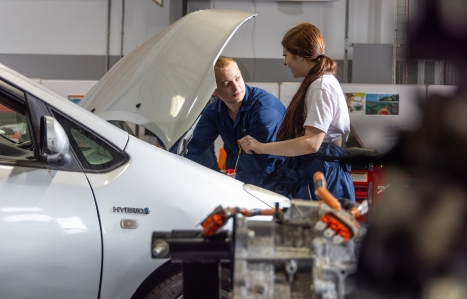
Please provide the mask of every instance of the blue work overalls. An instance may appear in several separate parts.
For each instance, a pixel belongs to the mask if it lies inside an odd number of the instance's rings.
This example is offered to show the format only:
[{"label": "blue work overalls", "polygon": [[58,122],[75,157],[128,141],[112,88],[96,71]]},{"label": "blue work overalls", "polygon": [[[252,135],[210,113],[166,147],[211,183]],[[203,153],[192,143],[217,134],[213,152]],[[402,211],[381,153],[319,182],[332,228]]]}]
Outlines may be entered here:
[{"label": "blue work overalls", "polygon": [[309,199],[317,200],[314,191],[313,175],[316,171],[320,171],[324,174],[327,184],[327,189],[337,198],[346,198],[355,201],[355,194],[353,182],[350,175],[351,165],[342,163],[337,160],[333,161],[333,158],[336,158],[348,156],[348,152],[339,146],[331,143],[322,143],[317,153],[310,154],[294,157],[287,157],[283,164],[279,168],[276,173],[272,174],[265,179],[264,187],[272,191],[274,191],[290,198]]},{"label": "blue work overalls", "polygon": [[[231,169],[235,168],[238,155],[238,140],[248,135],[263,143],[274,142],[286,109],[282,103],[275,97],[262,89],[251,87],[245,84],[245,96],[241,107],[234,122],[230,117],[226,105],[219,99],[209,105],[203,110],[201,118],[195,129],[192,139],[188,145],[188,153],[184,156],[193,160],[203,153],[212,142],[220,135],[224,143],[224,148],[227,153],[226,167]],[[246,183],[262,186],[264,177],[272,173],[275,169],[276,161],[284,158],[272,155],[246,154],[242,152],[236,171],[236,179]]]}]

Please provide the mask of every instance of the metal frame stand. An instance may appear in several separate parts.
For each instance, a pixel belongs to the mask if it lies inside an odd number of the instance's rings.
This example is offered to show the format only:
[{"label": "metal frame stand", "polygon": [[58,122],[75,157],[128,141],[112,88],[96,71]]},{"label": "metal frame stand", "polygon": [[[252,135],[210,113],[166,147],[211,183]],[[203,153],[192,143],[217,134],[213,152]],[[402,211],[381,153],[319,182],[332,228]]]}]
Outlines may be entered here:
[{"label": "metal frame stand", "polygon": [[200,236],[200,231],[173,231],[169,232],[153,232],[152,241],[152,254],[153,258],[171,258],[173,263],[182,263],[183,277],[184,299],[219,299],[221,286],[221,264],[230,264],[232,276],[233,274],[234,242],[229,233],[225,231],[218,233],[210,238],[204,238]]}]

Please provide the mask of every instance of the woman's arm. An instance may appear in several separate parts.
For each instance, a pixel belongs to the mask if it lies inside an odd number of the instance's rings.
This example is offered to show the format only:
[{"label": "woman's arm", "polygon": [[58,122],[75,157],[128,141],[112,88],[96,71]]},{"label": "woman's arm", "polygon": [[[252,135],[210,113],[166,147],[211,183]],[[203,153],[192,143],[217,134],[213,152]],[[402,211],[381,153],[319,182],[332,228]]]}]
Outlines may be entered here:
[{"label": "woman's arm", "polygon": [[283,141],[268,143],[261,143],[249,135],[239,140],[237,140],[246,153],[250,154],[254,152],[258,154],[270,154],[280,156],[288,156],[290,157],[313,153],[318,151],[324,138],[325,133],[319,129],[309,126],[305,126],[305,135],[294,139]]}]

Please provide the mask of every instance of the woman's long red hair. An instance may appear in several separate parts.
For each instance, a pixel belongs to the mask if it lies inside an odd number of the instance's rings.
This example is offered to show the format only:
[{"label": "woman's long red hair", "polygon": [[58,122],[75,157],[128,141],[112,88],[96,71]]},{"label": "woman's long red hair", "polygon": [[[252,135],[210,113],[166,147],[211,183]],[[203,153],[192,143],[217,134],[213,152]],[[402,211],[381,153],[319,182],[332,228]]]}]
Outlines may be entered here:
[{"label": "woman's long red hair", "polygon": [[281,43],[286,50],[292,54],[310,60],[315,60],[316,64],[308,73],[305,77],[287,109],[284,119],[278,131],[277,138],[278,141],[287,140],[303,136],[305,132],[304,124],[306,117],[307,110],[306,103],[306,96],[308,89],[312,82],[325,74],[335,74],[337,67],[335,62],[330,58],[324,56],[325,50],[325,40],[317,27],[309,23],[302,23],[289,30],[284,36]]}]

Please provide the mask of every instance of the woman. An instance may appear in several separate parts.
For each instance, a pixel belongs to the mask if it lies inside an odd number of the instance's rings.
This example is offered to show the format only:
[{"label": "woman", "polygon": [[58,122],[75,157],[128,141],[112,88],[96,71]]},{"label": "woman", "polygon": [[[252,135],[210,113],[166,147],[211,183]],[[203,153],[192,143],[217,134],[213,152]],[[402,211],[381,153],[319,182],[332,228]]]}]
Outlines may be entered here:
[{"label": "woman", "polygon": [[290,69],[294,78],[304,78],[297,92],[292,99],[277,135],[277,141],[272,143],[261,143],[250,136],[246,136],[238,141],[246,153],[269,154],[288,157],[274,177],[268,177],[269,189],[293,198],[316,199],[312,176],[317,171],[323,172],[326,178],[328,190],[337,198],[347,198],[355,201],[354,187],[350,175],[350,165],[338,162],[338,158],[348,155],[347,151],[340,147],[343,139],[350,131],[350,124],[348,110],[345,97],[338,81],[334,76],[336,69],[336,63],[330,58],[325,56],[325,41],[318,28],[308,23],[302,23],[289,30],[282,39],[284,62]]}]

